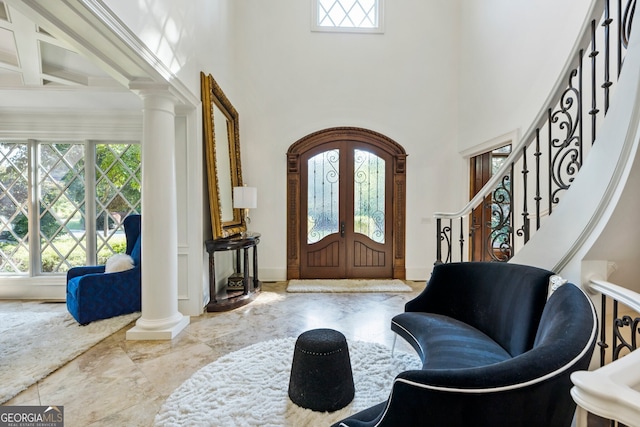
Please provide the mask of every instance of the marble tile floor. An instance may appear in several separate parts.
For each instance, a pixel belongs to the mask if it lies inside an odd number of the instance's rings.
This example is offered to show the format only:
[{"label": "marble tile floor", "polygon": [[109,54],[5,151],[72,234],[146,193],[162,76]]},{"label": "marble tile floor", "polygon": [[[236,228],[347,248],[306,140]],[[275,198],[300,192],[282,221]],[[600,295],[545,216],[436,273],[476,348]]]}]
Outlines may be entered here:
[{"label": "marble tile floor", "polygon": [[[64,405],[65,425],[70,427],[93,426],[152,426],[156,414],[168,396],[196,371],[226,354],[258,342],[275,338],[294,337],[307,330],[317,328],[331,328],[341,331],[348,339],[381,343],[392,347],[394,334],[390,330],[390,318],[403,311],[404,303],[416,296],[424,288],[424,282],[407,282],[414,291],[403,293],[353,293],[349,294],[307,293],[286,293],[286,282],[264,283],[262,293],[249,305],[225,313],[207,313],[191,318],[190,325],[172,341],[127,341],[124,334],[131,326],[125,328],[101,342],[9,401],[4,405]],[[398,340],[396,349],[409,352],[414,351],[402,340]]]}]

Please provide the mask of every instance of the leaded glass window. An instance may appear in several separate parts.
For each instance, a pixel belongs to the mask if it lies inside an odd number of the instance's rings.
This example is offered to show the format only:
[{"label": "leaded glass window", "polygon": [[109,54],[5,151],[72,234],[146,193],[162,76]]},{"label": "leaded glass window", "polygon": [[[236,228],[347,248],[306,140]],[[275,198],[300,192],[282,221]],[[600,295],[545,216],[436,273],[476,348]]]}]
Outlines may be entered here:
[{"label": "leaded glass window", "polygon": [[312,30],[317,31],[367,32],[383,32],[383,0],[313,0],[312,5],[313,13]]},{"label": "leaded glass window", "polygon": [[86,142],[46,142],[31,140],[26,142],[0,141],[0,274],[25,275],[36,275],[44,273],[63,273],[73,266],[104,263],[113,253],[124,252],[126,241],[121,225],[127,215],[140,212],[141,168],[139,144],[114,144]]},{"label": "leaded glass window", "polygon": [[51,272],[66,271],[69,266],[86,264],[86,234],[83,226],[85,219],[83,211],[85,202],[84,153],[84,144],[46,143],[39,145],[37,190],[38,194],[39,216],[38,214],[41,267],[41,272]]},{"label": "leaded glass window", "polygon": [[123,245],[127,246],[121,225],[127,215],[141,212],[141,146],[137,144],[96,144],[95,161],[95,207],[97,250],[97,263],[102,264],[114,253],[124,251]]},{"label": "leaded glass window", "polygon": [[27,144],[16,144],[0,142],[0,273],[17,274],[28,272],[29,268],[29,239],[28,216],[29,194],[29,153]]}]

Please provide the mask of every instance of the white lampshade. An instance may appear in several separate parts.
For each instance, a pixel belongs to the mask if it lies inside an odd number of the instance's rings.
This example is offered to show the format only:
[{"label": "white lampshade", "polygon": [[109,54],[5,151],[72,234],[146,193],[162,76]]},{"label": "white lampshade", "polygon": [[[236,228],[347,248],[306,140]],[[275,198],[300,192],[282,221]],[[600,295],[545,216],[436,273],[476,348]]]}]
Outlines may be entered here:
[{"label": "white lampshade", "polygon": [[241,187],[233,187],[233,208],[249,209],[253,209],[257,208],[257,188],[253,187],[248,187],[245,186]]}]

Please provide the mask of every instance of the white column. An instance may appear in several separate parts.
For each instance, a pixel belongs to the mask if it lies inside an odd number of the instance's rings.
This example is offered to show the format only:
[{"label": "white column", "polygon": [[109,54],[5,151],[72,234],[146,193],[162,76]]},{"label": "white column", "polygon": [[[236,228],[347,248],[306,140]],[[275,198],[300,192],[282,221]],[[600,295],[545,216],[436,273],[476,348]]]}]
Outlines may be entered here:
[{"label": "white column", "polygon": [[142,162],[142,219],[141,223],[142,243],[141,249],[142,277],[142,314],[135,326],[126,333],[127,340],[157,340],[172,339],[189,324],[189,317],[181,314],[178,310],[178,278],[176,176],[175,167],[175,100],[166,88],[146,88],[138,92],[144,101],[143,114]]}]

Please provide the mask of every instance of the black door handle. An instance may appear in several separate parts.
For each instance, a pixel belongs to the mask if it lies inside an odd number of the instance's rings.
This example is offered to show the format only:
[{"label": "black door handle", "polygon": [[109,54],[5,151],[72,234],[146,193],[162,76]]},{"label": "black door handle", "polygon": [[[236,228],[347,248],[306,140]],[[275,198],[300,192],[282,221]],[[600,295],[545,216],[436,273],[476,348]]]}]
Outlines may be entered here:
[{"label": "black door handle", "polygon": [[343,221],[341,221],[340,226],[340,236],[343,237],[345,236],[345,222]]}]

